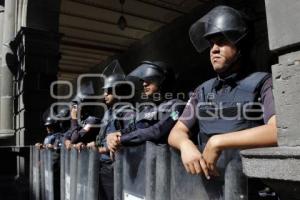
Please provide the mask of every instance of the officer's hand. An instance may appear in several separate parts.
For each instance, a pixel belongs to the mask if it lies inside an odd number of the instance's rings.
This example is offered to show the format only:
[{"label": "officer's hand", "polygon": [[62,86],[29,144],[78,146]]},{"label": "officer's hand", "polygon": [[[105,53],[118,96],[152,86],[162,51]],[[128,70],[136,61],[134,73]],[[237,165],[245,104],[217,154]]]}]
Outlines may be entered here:
[{"label": "officer's hand", "polygon": [[43,144],[39,143],[36,143],[35,146],[37,149],[42,149],[43,148]]},{"label": "officer's hand", "polygon": [[111,133],[107,135],[107,145],[109,150],[114,153],[116,151],[117,151],[119,144],[120,146],[120,141],[121,133],[119,132],[113,132],[115,133]]},{"label": "officer's hand", "polygon": [[96,146],[95,141],[89,143],[85,146],[90,149],[96,150]]},{"label": "officer's hand", "polygon": [[101,154],[109,153],[110,152],[108,148],[104,147],[98,147],[98,152]]},{"label": "officer's hand", "polygon": [[193,174],[202,174],[202,173],[207,177],[205,178],[210,179],[208,172],[208,169],[204,159],[203,158],[197,147],[194,145],[192,141],[188,140],[181,142],[180,148],[182,161],[187,172]]},{"label": "officer's hand", "polygon": [[80,142],[74,145],[76,146],[74,146],[79,152],[80,154],[80,151],[84,149],[85,147],[86,149],[86,145],[84,143]]},{"label": "officer's hand", "polygon": [[202,155],[206,162],[210,174],[215,176],[219,176],[216,166],[217,161],[221,153],[221,151],[219,147],[219,139],[218,135],[214,135],[216,136],[212,136],[208,141],[206,145]]},{"label": "officer's hand", "polygon": [[71,109],[71,119],[77,119],[77,105],[73,105]]},{"label": "officer's hand", "polygon": [[54,147],[54,145],[50,144],[46,144],[45,147],[49,149],[55,148]]},{"label": "officer's hand", "polygon": [[70,150],[72,147],[71,141],[69,140],[65,140],[64,145],[65,143],[65,148],[68,150]]}]

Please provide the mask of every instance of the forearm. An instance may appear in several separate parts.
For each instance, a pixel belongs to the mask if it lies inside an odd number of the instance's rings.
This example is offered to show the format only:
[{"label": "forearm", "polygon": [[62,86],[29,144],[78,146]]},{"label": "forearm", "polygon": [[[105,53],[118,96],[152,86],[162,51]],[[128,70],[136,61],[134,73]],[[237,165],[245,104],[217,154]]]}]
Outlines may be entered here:
[{"label": "forearm", "polygon": [[235,148],[241,149],[256,148],[261,147],[276,146],[277,144],[277,130],[275,125],[271,124],[267,124],[261,126],[236,132],[235,132],[224,134],[213,136],[218,138],[214,141],[217,141],[217,145],[220,149],[221,150]]},{"label": "forearm", "polygon": [[170,117],[165,118],[167,119],[163,119],[151,126],[143,129],[137,129],[134,131],[126,134],[122,134],[121,139],[121,144],[124,145],[137,145],[145,142],[148,141],[156,142],[165,143],[170,132],[170,131],[176,122]]},{"label": "forearm", "polygon": [[175,148],[180,150],[182,145],[185,143],[192,143],[192,142],[189,138],[188,132],[187,132],[181,128],[181,124],[183,124],[182,122],[178,121],[173,128],[170,133],[169,138],[168,136],[168,141],[169,145]]},{"label": "forearm", "polygon": [[73,130],[78,128],[79,127],[78,120],[76,119],[71,119],[71,124],[70,129]]}]

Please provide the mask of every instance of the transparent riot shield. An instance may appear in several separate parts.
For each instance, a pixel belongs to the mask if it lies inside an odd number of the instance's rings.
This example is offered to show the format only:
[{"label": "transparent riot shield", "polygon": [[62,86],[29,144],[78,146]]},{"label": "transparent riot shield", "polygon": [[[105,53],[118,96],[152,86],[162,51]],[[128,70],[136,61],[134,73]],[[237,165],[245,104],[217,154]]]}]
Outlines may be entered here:
[{"label": "transparent riot shield", "polygon": [[30,149],[30,159],[31,163],[30,176],[31,174],[30,181],[31,181],[30,186],[31,188],[30,199],[35,200],[39,200],[40,198],[40,188],[41,184],[40,177],[40,152],[35,146],[31,146]]},{"label": "transparent riot shield", "polygon": [[44,171],[45,181],[45,199],[48,200],[54,200],[54,196],[53,175],[53,154],[52,150],[48,149],[47,148],[44,152],[43,156],[45,156],[44,161],[45,161],[44,164],[45,173]]},{"label": "transparent riot shield", "polygon": [[155,176],[156,180],[155,181],[155,200],[161,200],[170,199],[170,155],[169,146],[167,145],[157,145],[156,148],[156,164],[155,171],[156,169]]},{"label": "transparent riot shield", "polygon": [[41,200],[46,200],[46,192],[45,181],[46,161],[46,151],[47,150],[44,149],[40,150],[40,178],[41,184],[40,191],[41,197],[40,195]]},{"label": "transparent riot shield", "polygon": [[63,199],[67,200],[71,200],[71,174],[70,176],[71,170],[71,164],[70,166],[71,158],[71,150],[64,149],[64,181],[64,194],[65,194]]},{"label": "transparent riot shield", "polygon": [[60,150],[60,200],[65,200],[65,182],[66,166],[66,158],[67,156],[66,155],[67,151],[63,146]]},{"label": "transparent riot shield", "polygon": [[88,169],[86,170],[88,170],[86,174],[88,175],[86,195],[85,194],[86,200],[98,200],[99,181],[99,163],[98,152],[94,150],[89,150]]},{"label": "transparent riot shield", "polygon": [[86,149],[82,149],[78,155],[78,160],[77,179],[76,200],[83,200],[87,199],[87,195],[88,177],[87,175],[89,170],[89,151]]},{"label": "transparent riot shield", "polygon": [[[115,185],[115,192],[123,191],[121,193],[124,199],[136,198],[137,199],[155,199],[155,187],[156,165],[156,149],[154,144],[148,142],[144,145],[140,145],[135,147],[125,148],[120,151],[115,165],[116,167],[115,172],[116,172]],[[119,199],[121,194],[114,194]],[[122,176],[118,181],[116,178]],[[120,179],[122,181],[121,186],[120,183]],[[120,167],[121,164],[124,167]]]},{"label": "transparent riot shield", "polygon": [[123,174],[122,172],[123,177],[122,179],[123,181],[122,186],[123,190],[122,191],[123,199],[127,199],[128,195],[133,196],[138,199],[145,199],[146,194],[146,190],[145,186],[146,178],[145,176],[146,172],[146,147],[145,145],[142,145],[138,146],[129,148],[125,148],[121,151],[123,151]]},{"label": "transparent riot shield", "polygon": [[77,173],[78,155],[78,151],[75,149],[71,149],[70,154],[70,200],[74,200],[76,199],[77,189]]},{"label": "transparent riot shield", "polygon": [[191,199],[211,200],[210,199],[205,190],[202,177],[201,176],[195,175],[191,175],[186,172],[181,160],[181,158],[179,152],[171,148],[170,152],[171,156],[170,165],[170,172],[171,170],[170,179],[170,199],[174,200]]},{"label": "transparent riot shield", "polygon": [[123,164],[124,158],[123,160],[124,154],[124,150],[121,149],[121,150],[117,152],[115,156],[114,171],[114,199],[117,200],[122,200],[123,198],[123,168],[124,162]]}]

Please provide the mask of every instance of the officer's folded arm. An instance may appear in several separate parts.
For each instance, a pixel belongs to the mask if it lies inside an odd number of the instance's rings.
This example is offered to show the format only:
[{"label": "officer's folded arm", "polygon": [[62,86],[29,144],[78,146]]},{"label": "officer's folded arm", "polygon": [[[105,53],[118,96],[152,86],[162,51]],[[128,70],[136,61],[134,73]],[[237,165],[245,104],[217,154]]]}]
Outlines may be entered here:
[{"label": "officer's folded arm", "polygon": [[222,151],[222,150],[235,148],[240,149],[244,149],[264,147],[277,146],[277,137],[276,116],[274,115],[268,120],[267,124],[266,124],[256,127],[235,132],[212,136],[208,142],[209,145],[215,146],[218,150]]},{"label": "officer's folded arm", "polygon": [[262,147],[275,146],[277,145],[277,139],[276,116],[274,115],[269,119],[267,124],[252,128],[240,131],[212,136],[208,141],[202,154],[199,151],[195,144],[190,140],[188,135],[189,131],[188,127],[183,123],[179,120],[172,130],[168,139],[168,143],[172,146],[180,150],[181,154],[182,161],[187,172],[194,174],[204,173],[208,179],[210,175],[218,175],[216,167],[216,163],[218,159],[221,152],[226,149],[245,149]]},{"label": "officer's folded arm", "polygon": [[216,163],[221,152],[226,149],[244,149],[264,147],[275,146],[277,145],[277,135],[276,120],[276,116],[274,115],[269,119],[267,124],[252,128],[240,131],[222,134],[212,136],[208,141],[204,149],[203,153],[203,157],[206,162],[209,172],[217,172]]}]

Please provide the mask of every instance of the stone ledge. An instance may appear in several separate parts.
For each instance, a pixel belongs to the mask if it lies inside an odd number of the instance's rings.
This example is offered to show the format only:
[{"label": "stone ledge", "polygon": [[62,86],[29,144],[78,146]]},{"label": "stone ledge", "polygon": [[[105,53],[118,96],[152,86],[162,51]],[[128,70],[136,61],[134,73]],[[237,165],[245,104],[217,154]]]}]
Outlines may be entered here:
[{"label": "stone ledge", "polygon": [[294,181],[300,181],[300,147],[273,147],[271,148],[262,148],[246,150],[241,151],[241,153],[243,168],[244,173],[249,177],[268,179],[272,179]]}]

